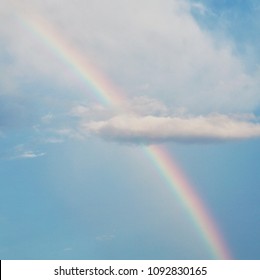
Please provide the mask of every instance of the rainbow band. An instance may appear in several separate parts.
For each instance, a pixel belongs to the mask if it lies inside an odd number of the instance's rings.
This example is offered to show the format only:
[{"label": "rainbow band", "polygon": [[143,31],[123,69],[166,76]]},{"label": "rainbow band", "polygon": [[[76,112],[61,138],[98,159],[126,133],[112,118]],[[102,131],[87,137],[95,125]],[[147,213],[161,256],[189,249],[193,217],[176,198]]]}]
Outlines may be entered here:
[{"label": "rainbow band", "polygon": [[212,253],[215,258],[230,259],[230,255],[229,251],[216,226],[213,219],[210,217],[209,212],[205,207],[202,201],[197,194],[196,194],[183,173],[166,150],[162,147],[155,146],[151,146],[146,148],[145,152],[154,164],[162,177],[164,178],[167,184],[174,193],[174,195],[178,197],[187,210],[192,219],[194,224],[198,229],[201,233],[208,245]]},{"label": "rainbow band", "polygon": [[[154,165],[156,169],[174,193],[180,200],[192,219],[194,224],[200,232],[207,244],[214,258],[219,259],[230,259],[231,257],[228,248],[225,244],[218,229],[205,206],[188,182],[184,175],[164,148],[156,146],[143,147],[143,152],[151,161]],[[41,18],[37,17],[32,18],[24,17],[20,17],[22,24],[45,43],[46,46],[54,52],[56,56],[72,70],[87,86],[98,99],[101,103],[111,106],[120,106],[124,97],[122,93],[113,85],[109,82],[107,78],[91,64],[86,62],[85,57],[81,56],[70,44],[61,37],[59,33],[54,31],[54,28]]]},{"label": "rainbow band", "polygon": [[34,16],[33,18],[23,17],[20,16],[20,21],[24,27],[25,27],[45,44],[78,78],[80,78],[83,83],[94,92],[96,97],[98,101],[105,105],[113,106],[117,106],[122,102],[123,94],[117,94],[121,91],[113,85],[112,85],[110,81],[89,61],[73,48],[73,46],[62,38],[59,33],[54,30],[49,24],[49,23],[43,20],[42,18]]}]

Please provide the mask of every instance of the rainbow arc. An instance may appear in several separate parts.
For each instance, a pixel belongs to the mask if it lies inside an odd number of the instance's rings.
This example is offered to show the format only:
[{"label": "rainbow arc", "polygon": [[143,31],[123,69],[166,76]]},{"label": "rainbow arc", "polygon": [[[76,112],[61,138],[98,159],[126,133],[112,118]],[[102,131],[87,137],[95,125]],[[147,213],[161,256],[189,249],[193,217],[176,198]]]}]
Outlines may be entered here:
[{"label": "rainbow arc", "polygon": [[[213,257],[217,259],[230,259],[231,257],[229,250],[223,239],[219,230],[214,220],[210,215],[203,202],[195,191],[180,168],[164,147],[159,146],[142,147],[144,155],[150,159],[156,169],[167,185],[171,189],[181,202],[189,214],[195,226],[205,241]],[[80,78],[92,92],[101,103],[106,105],[119,107],[126,98],[122,92],[114,85],[92,64],[74,48],[45,20],[39,17],[28,17],[22,16],[20,19],[21,23],[37,37],[50,49],[54,52],[57,57],[70,68],[72,72]]]}]

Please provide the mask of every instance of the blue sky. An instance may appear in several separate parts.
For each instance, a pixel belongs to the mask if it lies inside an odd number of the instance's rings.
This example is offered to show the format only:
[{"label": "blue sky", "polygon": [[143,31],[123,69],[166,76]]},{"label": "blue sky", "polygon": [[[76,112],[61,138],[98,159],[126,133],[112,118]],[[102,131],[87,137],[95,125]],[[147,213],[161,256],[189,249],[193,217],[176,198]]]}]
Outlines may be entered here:
[{"label": "blue sky", "polygon": [[[158,144],[166,147],[170,154],[177,162],[211,213],[235,259],[260,259],[260,205],[260,177],[258,168],[260,136],[259,109],[260,100],[259,41],[260,7],[257,1],[146,1],[128,0],[95,1],[91,0],[63,1],[61,10],[59,1],[23,0],[19,5],[10,1],[2,4],[0,19],[0,185],[1,189],[0,212],[0,259],[209,259],[213,257],[203,238],[191,221],[183,205],[173,194],[148,160],[142,156],[142,145]],[[120,110],[108,108],[98,102],[95,92],[86,84],[37,36],[24,27],[19,20],[20,15],[31,17],[32,13],[44,19],[84,57],[92,62],[113,84],[122,89],[127,99]]]}]

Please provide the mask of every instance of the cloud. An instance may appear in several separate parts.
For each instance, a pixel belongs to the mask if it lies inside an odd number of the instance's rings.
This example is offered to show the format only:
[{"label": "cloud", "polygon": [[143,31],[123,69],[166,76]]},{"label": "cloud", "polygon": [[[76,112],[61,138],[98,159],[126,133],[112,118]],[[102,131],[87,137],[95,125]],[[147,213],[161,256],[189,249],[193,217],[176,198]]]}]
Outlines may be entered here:
[{"label": "cloud", "polygon": [[[82,82],[70,67],[64,67],[64,61],[60,61],[59,50],[53,52],[48,40],[44,41],[39,34],[31,32],[23,27],[19,20],[20,15],[27,17],[34,15],[38,16],[48,23],[51,31],[55,30],[82,59],[90,60],[97,67],[98,71],[103,72],[113,84],[118,85],[129,98],[147,95],[171,104],[177,108],[184,107],[195,114],[208,114],[212,112],[226,113],[254,111],[259,105],[259,70],[247,71],[246,63],[236,50],[238,42],[234,42],[224,33],[203,29],[192,14],[192,10],[197,10],[204,14],[207,9],[207,4],[201,4],[201,0],[195,3],[191,1],[155,0],[132,1],[112,0],[107,2],[94,0],[77,0],[77,5],[73,1],[63,0],[61,10],[59,1],[43,0],[36,1],[24,0],[21,5],[16,4],[17,1],[7,1],[3,8],[7,15],[2,19],[0,32],[3,36],[8,53],[11,57],[9,65],[10,73],[9,81],[13,79],[15,83],[23,79],[16,77],[47,79],[58,82],[59,86],[67,90],[73,88],[75,97],[75,88],[80,91],[82,87]],[[87,90],[87,95],[92,97],[93,91]],[[64,54],[67,60],[69,54]],[[256,64],[252,59],[251,64]]]},{"label": "cloud", "polygon": [[41,157],[45,155],[45,153],[36,153],[32,151],[26,151],[21,154],[16,156],[16,158],[32,159],[33,158]]},{"label": "cloud", "polygon": [[46,141],[44,142],[54,144],[63,143],[64,141],[64,140],[60,138],[51,137],[44,140]]},{"label": "cloud", "polygon": [[176,117],[178,116],[169,117],[126,115],[115,116],[108,120],[87,122],[82,124],[82,128],[86,133],[91,133],[104,139],[126,143],[147,144],[165,142],[199,143],[229,141],[256,138],[260,138],[260,123],[256,122],[254,117],[250,118],[235,116],[217,115],[185,117]]},{"label": "cloud", "polygon": [[[202,27],[202,20],[211,16],[210,9],[206,1],[148,0],[113,0],[109,1],[91,0],[62,1],[62,10],[59,1],[47,0],[24,0],[20,1],[5,1],[0,12],[0,35],[1,41],[0,66],[3,82],[0,86],[0,121],[1,129],[5,134],[22,128],[22,133],[33,133],[51,143],[59,143],[67,139],[82,139],[82,135],[93,134],[107,139],[125,142],[145,143],[171,141],[184,141],[188,142],[229,140],[254,137],[252,131],[256,131],[258,127],[256,123],[229,117],[232,114],[256,113],[260,103],[259,89],[260,83],[260,70],[255,60],[246,61],[237,50],[239,41],[233,41],[227,32]],[[97,87],[102,92],[116,91],[128,100],[116,111],[112,108],[108,110],[101,105],[90,106],[97,94]],[[42,27],[47,33],[58,34],[56,38],[65,44],[67,52],[61,53],[59,46],[53,46],[51,40],[37,33],[37,19],[43,19]],[[78,55],[82,60],[82,68],[73,67],[70,55]],[[21,19],[30,19],[36,28],[23,26]],[[96,72],[84,68],[84,60],[95,66]],[[225,121],[236,128],[228,133],[224,126]],[[95,88],[90,88],[85,79],[90,79]],[[194,11],[201,15],[200,22],[194,16]],[[24,157],[33,158],[33,153],[24,153]],[[214,14],[214,22],[218,19],[219,14]],[[247,64],[255,65],[248,71]],[[99,72],[105,79],[99,79]],[[107,88],[106,78],[111,87]],[[98,76],[91,76],[89,72]],[[84,75],[79,74],[84,70]]]},{"label": "cloud", "polygon": [[154,98],[150,98],[146,96],[139,96],[133,98],[129,100],[125,100],[124,104],[123,104],[119,107],[124,107],[123,111],[121,108],[121,111],[127,112],[131,112],[140,115],[149,115],[147,114],[156,115],[165,115],[168,113],[168,109],[165,104],[159,100]]},{"label": "cloud", "polygon": [[87,105],[79,104],[73,107],[72,108],[69,114],[70,116],[79,118],[98,119],[107,118],[111,116],[111,115],[115,115],[123,112],[126,113],[133,113],[139,115],[167,115],[169,111],[167,107],[164,103],[157,99],[144,96],[137,96],[139,97],[134,97],[130,99],[126,99],[122,100],[118,106],[112,106],[111,108],[99,104]]},{"label": "cloud", "polygon": [[52,114],[50,113],[49,113],[45,115],[41,118],[41,121],[45,124],[49,124],[53,119],[54,118]]},{"label": "cloud", "polygon": [[191,3],[191,9],[192,9],[199,12],[199,13],[203,15],[207,12],[209,12],[209,11],[204,4],[203,4],[199,2],[193,2],[195,3]]},{"label": "cloud", "polygon": [[112,241],[115,237],[115,235],[113,234],[104,234],[102,235],[96,236],[95,240],[96,238],[96,240],[101,242],[108,241]]},{"label": "cloud", "polygon": [[33,159],[44,156],[47,154],[43,152],[39,152],[32,150],[34,149],[30,149],[23,144],[21,144],[16,146],[9,151],[6,151],[4,156],[3,159],[11,160],[24,159]]}]

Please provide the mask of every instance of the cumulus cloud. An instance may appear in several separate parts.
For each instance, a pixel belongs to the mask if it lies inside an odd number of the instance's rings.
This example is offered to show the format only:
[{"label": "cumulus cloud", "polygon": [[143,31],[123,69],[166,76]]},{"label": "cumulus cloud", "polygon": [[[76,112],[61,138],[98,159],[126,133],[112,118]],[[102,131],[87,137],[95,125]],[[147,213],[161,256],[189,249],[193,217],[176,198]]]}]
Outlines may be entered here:
[{"label": "cumulus cloud", "polygon": [[148,144],[162,142],[202,143],[209,142],[215,142],[237,140],[256,138],[260,138],[260,123],[243,117],[235,117],[224,115],[210,115],[206,116],[180,117],[175,116],[171,117],[146,116],[128,115],[123,115],[119,116],[115,116],[110,119],[102,121],[93,121],[82,124],[82,129],[97,136],[104,138],[104,139],[127,143]]}]

